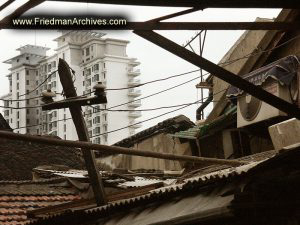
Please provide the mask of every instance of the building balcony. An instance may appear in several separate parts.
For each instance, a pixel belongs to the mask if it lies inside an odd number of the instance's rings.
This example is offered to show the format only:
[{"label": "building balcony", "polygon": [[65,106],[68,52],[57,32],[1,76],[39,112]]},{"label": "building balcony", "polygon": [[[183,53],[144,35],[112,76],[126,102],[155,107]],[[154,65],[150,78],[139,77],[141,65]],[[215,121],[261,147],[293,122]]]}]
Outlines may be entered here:
[{"label": "building balcony", "polygon": [[132,69],[128,69],[128,75],[130,76],[134,76],[132,77],[136,76],[139,76],[140,74],[140,69],[137,69],[135,70],[131,68]]},{"label": "building balcony", "polygon": [[136,101],[128,103],[129,108],[130,107],[134,107],[134,108],[142,106],[141,105],[141,100],[136,100]]},{"label": "building balcony", "polygon": [[136,118],[141,117],[141,112],[139,111],[135,111],[137,112],[129,112],[129,117]]},{"label": "building balcony", "polygon": [[136,86],[140,84],[140,82],[141,84],[140,79],[129,79],[128,84],[128,86]]},{"label": "building balcony", "polygon": [[139,96],[142,94],[141,91],[142,90],[133,89],[129,89],[128,92],[128,96],[138,97]]},{"label": "building balcony", "polygon": [[141,63],[135,60],[138,60],[136,58],[132,58],[129,62],[130,65],[135,66],[139,65]]}]

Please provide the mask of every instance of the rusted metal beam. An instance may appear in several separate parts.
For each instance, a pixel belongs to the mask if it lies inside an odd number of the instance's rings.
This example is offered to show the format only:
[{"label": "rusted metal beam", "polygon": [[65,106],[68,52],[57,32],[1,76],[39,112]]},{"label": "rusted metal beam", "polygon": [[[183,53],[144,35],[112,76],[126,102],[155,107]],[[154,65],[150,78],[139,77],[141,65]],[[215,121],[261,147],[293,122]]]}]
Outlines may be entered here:
[{"label": "rusted metal beam", "polygon": [[[85,161],[85,165],[87,169],[89,176],[90,182],[92,186],[95,198],[98,205],[103,205],[107,203],[106,197],[105,196],[105,192],[101,177],[99,173],[96,165],[94,151],[89,151],[83,147],[82,149],[83,157]],[[66,98],[72,98],[77,96],[77,94],[73,82],[72,77],[69,66],[64,60],[60,58],[58,66],[58,71],[60,79]],[[83,115],[82,116],[81,106],[77,105],[73,105],[69,107],[72,118],[77,132],[78,137],[80,141],[89,141],[88,133]]]},{"label": "rusted metal beam", "polygon": [[8,132],[4,131],[0,131],[0,137],[15,140],[20,140],[24,141],[40,143],[57,146],[63,146],[68,147],[81,148],[85,151],[89,151],[96,150],[100,151],[106,154],[121,154],[146,157],[154,158],[171,160],[184,161],[203,164],[207,165],[210,164],[214,164],[234,166],[238,166],[247,163],[242,161],[236,160],[231,160],[211,158],[193,156],[172,154],[168,153],[162,153],[150,151],[139,150],[121,147],[115,146],[111,146],[96,144],[88,142],[63,140],[41,137],[37,136],[20,134],[16,133]]},{"label": "rusted metal beam", "polygon": [[0,11],[1,11],[7,7],[15,1],[16,0],[8,0],[0,6]]},{"label": "rusted metal beam", "polygon": [[254,0],[232,0],[230,1],[218,0],[163,0],[165,1],[159,0],[87,0],[89,1],[83,0],[47,0],[50,1],[73,2],[91,3],[108,4],[127,5],[148,6],[152,6],[175,7],[189,7],[212,8],[300,8],[299,2],[296,0],[274,0],[270,1]]},{"label": "rusted metal beam", "polygon": [[75,106],[82,106],[98,104],[103,104],[107,103],[107,99],[106,96],[101,96],[97,97],[80,97],[72,99],[67,99],[46,104],[42,105],[42,110],[48,110],[65,108]]},{"label": "rusted metal beam", "polygon": [[[106,26],[104,25],[100,28],[107,30],[162,30],[285,30],[300,30],[300,22],[150,22],[126,22],[126,25],[114,26]],[[23,27],[21,26],[14,26],[11,22],[11,20],[0,21],[0,29],[33,29],[37,27],[35,25]],[[95,28],[99,29],[99,26],[86,26],[84,27],[80,27],[80,29],[90,29]],[[66,26],[53,26],[53,30],[55,28],[66,29]],[[49,26],[39,26],[38,29],[49,29]],[[70,29],[70,27],[67,28]]]},{"label": "rusted metal beam", "polygon": [[190,51],[170,40],[152,31],[133,31],[138,35],[170,52],[191,63],[213,74],[217,77],[232,85],[233,85],[241,89],[255,97],[286,113],[289,115],[300,119],[300,109],[296,106],[268,92],[264,90],[260,87],[256,86],[240,77],[221,67]]}]

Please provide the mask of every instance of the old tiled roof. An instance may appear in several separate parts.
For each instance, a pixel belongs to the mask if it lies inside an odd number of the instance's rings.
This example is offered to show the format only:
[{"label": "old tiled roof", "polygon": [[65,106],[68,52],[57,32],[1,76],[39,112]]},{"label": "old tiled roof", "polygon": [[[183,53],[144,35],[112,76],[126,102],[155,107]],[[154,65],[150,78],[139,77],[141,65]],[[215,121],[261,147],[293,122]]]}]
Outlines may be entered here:
[{"label": "old tiled roof", "polygon": [[188,129],[194,126],[194,124],[190,119],[183,115],[179,115],[179,116],[174,117],[163,121],[154,126],[144,130],[134,135],[124,139],[114,144],[116,146],[127,147],[131,147],[136,143],[141,141],[156,134],[165,132],[168,133],[174,133],[179,131]]},{"label": "old tiled roof", "polygon": [[82,168],[82,162],[75,149],[71,148],[64,147],[52,146],[44,144],[39,144],[27,142],[6,139],[4,138],[0,138],[0,180],[32,180],[32,169],[38,166],[43,165],[48,165],[53,164],[64,165],[73,168],[78,169]]},{"label": "old tiled roof", "polygon": [[12,131],[12,129],[6,121],[1,113],[0,114],[0,130],[5,130]]},{"label": "old tiled roof", "polygon": [[27,214],[28,210],[32,210],[35,209],[59,204],[71,201],[80,199],[77,189],[76,189],[68,183],[66,179],[62,178],[51,179],[39,181],[0,181],[0,225],[20,225],[24,224],[29,221]]}]

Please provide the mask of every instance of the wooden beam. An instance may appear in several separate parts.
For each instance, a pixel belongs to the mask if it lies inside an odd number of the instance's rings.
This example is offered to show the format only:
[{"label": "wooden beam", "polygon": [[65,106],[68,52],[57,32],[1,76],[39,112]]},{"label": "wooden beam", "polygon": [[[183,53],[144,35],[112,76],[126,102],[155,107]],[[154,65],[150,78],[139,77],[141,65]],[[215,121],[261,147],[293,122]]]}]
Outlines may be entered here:
[{"label": "wooden beam", "polygon": [[[74,25],[74,29],[77,28],[89,30],[98,28],[97,29],[101,28],[107,30],[164,30],[286,30],[300,30],[300,22],[158,22],[152,21],[148,22],[128,22],[127,20],[126,24],[116,25],[114,26],[104,25],[100,28],[99,25],[89,26],[88,25],[82,26]],[[0,29],[25,29],[32,28],[45,29],[49,29],[48,25],[40,26],[34,24],[30,26],[19,26],[13,25],[11,19],[5,19],[0,22]],[[66,26],[53,25],[51,29],[66,29]],[[71,29],[73,27],[68,26],[67,29]]]},{"label": "wooden beam", "polygon": [[254,0],[245,0],[241,1],[237,0],[226,1],[222,0],[200,0],[202,1],[196,0],[163,0],[165,1],[159,0],[87,0],[89,1],[83,0],[47,0],[50,1],[73,2],[90,3],[109,4],[126,5],[149,6],[175,7],[188,7],[211,8],[295,8],[300,9],[300,3],[296,0],[274,0],[270,1]]},{"label": "wooden beam", "polygon": [[[95,198],[98,205],[103,205],[107,203],[106,197],[105,196],[105,192],[101,177],[99,173],[96,165],[94,152],[86,149],[82,148],[83,157],[85,161],[85,165],[87,169],[89,175],[89,179],[92,186]],[[58,66],[58,71],[63,90],[67,98],[72,98],[77,96],[77,94],[73,82],[72,77],[69,66],[66,61],[60,58]],[[80,105],[74,105],[69,108],[76,130],[80,141],[89,141],[88,133],[82,113]]]},{"label": "wooden beam", "polygon": [[194,12],[201,10],[200,8],[192,8],[190,9],[186,9],[188,10],[181,11],[167,15],[163,16],[150,20],[146,21],[149,23],[154,22],[158,22],[169,19],[180,16],[188,14]]},{"label": "wooden beam", "polygon": [[228,83],[237,87],[255,97],[286,113],[289,115],[300,119],[300,109],[296,106],[268,92],[264,90],[260,87],[256,86],[249,82],[217,65],[190,51],[170,40],[152,31],[133,31],[138,35],[146,39],[170,52],[191,63],[213,74],[217,77],[223,80]]},{"label": "wooden beam", "polygon": [[0,11],[1,11],[7,7],[15,1],[16,0],[8,0],[0,6]]},{"label": "wooden beam", "polygon": [[116,26],[115,29],[143,30],[300,30],[300,22],[150,22],[127,22],[125,26],[119,26],[121,27]]},{"label": "wooden beam", "polygon": [[33,8],[38,5],[44,2],[46,0],[30,0],[18,8],[12,13],[4,18],[0,21],[0,29],[2,29],[2,24],[7,24],[11,26],[11,23],[12,19],[20,17],[21,15],[32,8]]},{"label": "wooden beam", "polygon": [[179,155],[167,153],[162,153],[150,151],[140,150],[133,149],[115,146],[110,146],[91,143],[89,142],[77,141],[61,140],[36,136],[31,135],[27,135],[15,133],[4,131],[0,131],[0,137],[15,140],[20,140],[25,141],[45,144],[57,146],[61,146],[79,148],[85,149],[87,151],[97,150],[103,153],[108,154],[122,154],[129,155],[146,157],[162,159],[182,161],[198,163],[207,165],[208,164],[228,165],[233,166],[238,166],[244,164],[245,162],[238,160],[230,160],[211,158],[193,156],[183,155]]},{"label": "wooden beam", "polygon": [[104,96],[94,97],[88,97],[90,98],[83,97],[85,98],[80,97],[72,99],[67,99],[50,103],[42,105],[42,110],[48,110],[65,108],[75,106],[84,106],[98,104],[103,104],[107,103],[107,99],[105,95]]}]

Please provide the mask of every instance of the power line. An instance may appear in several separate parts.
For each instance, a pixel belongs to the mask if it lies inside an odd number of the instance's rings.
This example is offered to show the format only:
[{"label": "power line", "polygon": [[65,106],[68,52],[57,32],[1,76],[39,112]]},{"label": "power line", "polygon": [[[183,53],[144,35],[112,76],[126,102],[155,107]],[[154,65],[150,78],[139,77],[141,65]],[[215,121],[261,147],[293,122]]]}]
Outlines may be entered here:
[{"label": "power line", "polygon": [[[162,93],[175,88],[181,86],[185,84],[193,81],[194,80],[198,79],[198,77],[197,77],[195,78],[194,78],[183,83],[181,83],[172,87],[163,90],[152,94],[144,97],[143,98],[135,99],[135,100],[124,103],[117,105],[113,106],[107,109],[117,108],[115,107],[117,107],[131,103],[136,101],[139,100],[151,97],[158,94]],[[17,128],[13,128],[16,129],[26,128],[33,127],[43,125],[43,123],[39,123],[41,124],[31,125]],[[71,118],[65,118],[67,119],[62,119],[54,121],[51,122],[57,122],[69,120],[73,119]],[[89,115],[94,113],[92,112],[90,113],[85,114],[85,115]]]},{"label": "power line", "polygon": [[111,91],[118,90],[122,90],[134,88],[143,86],[149,84],[157,82],[163,81],[177,77],[183,76],[189,74],[196,72],[200,71],[199,70],[200,69],[194,70],[190,71],[175,75],[164,78],[154,80],[150,81],[140,84],[129,87],[117,88],[110,88],[105,90]]},{"label": "power line", "polygon": [[[99,137],[97,136],[107,135],[107,134],[119,131],[133,126],[146,122],[160,117],[180,110],[188,107],[192,105],[197,104],[198,101],[191,103],[179,108],[179,109],[172,110],[168,112],[161,114],[157,116],[155,116],[145,120],[137,122],[133,124],[123,127],[110,131],[103,133],[91,136],[90,138]],[[215,93],[213,96],[218,94],[224,91],[228,90],[228,88],[226,88],[222,90]],[[203,98],[203,100],[209,98],[207,97],[205,98]]]},{"label": "power line", "polygon": [[34,99],[41,98],[41,96],[35,96],[37,97],[33,97],[24,99],[6,99],[0,98],[0,102],[2,99],[2,101],[6,101],[11,102],[17,101],[17,102],[30,100]]},{"label": "power line", "polygon": [[[194,104],[203,103],[205,103],[199,100],[198,101],[190,103],[185,103],[176,105],[166,106],[158,107],[154,108],[142,109],[137,109],[133,110],[127,109],[111,110],[109,109],[98,109],[90,105],[90,107],[98,111],[93,111],[96,112],[106,111],[111,112],[137,112],[150,111],[154,111],[158,110],[165,109],[173,108],[183,106]],[[219,102],[217,101],[210,101],[213,102]]]},{"label": "power line", "polygon": [[34,89],[30,91],[29,92],[19,96],[19,97],[27,95],[35,91],[45,83],[52,75],[58,71],[59,70],[56,70],[54,71],[46,77],[47,78]]}]

